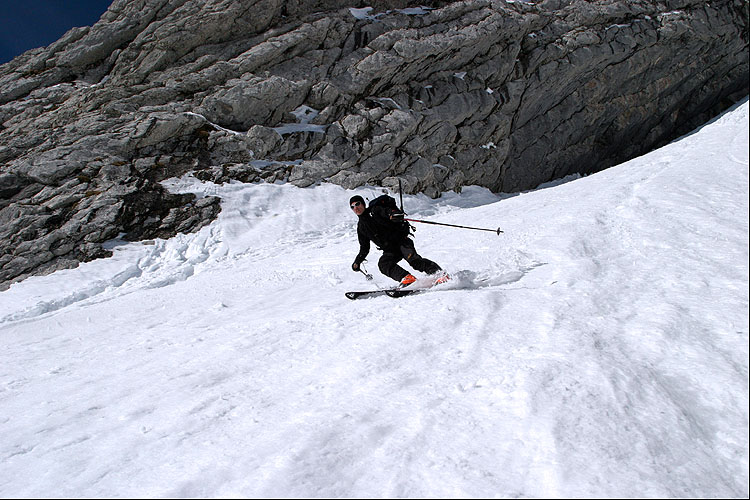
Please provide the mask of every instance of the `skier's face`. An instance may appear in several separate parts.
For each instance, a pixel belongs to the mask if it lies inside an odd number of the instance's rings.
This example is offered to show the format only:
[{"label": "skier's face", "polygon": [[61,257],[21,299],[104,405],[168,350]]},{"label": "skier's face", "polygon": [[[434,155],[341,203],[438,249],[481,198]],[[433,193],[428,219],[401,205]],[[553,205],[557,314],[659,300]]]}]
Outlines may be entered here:
[{"label": "skier's face", "polygon": [[351,208],[357,216],[359,216],[364,212],[365,208],[364,203],[363,203],[359,201],[355,201],[350,204]]}]

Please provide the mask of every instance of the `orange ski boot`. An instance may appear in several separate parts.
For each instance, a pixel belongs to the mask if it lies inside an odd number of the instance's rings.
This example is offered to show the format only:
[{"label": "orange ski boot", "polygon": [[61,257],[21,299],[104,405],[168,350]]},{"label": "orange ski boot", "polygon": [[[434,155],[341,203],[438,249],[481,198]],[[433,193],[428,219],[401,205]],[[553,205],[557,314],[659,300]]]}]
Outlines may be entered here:
[{"label": "orange ski boot", "polygon": [[416,278],[412,274],[408,274],[400,281],[399,288],[402,288],[412,284],[416,282]]},{"label": "orange ski boot", "polygon": [[443,273],[434,280],[433,285],[437,285],[445,283],[451,279],[449,275],[447,273]]}]

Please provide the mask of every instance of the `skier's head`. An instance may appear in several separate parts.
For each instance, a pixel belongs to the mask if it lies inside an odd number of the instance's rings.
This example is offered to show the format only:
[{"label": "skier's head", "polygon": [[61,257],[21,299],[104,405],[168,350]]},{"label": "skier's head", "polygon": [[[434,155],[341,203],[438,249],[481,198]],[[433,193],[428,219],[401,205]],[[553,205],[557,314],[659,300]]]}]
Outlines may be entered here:
[{"label": "skier's head", "polygon": [[350,207],[358,217],[364,212],[365,208],[365,202],[362,196],[356,195],[351,197],[349,201]]}]

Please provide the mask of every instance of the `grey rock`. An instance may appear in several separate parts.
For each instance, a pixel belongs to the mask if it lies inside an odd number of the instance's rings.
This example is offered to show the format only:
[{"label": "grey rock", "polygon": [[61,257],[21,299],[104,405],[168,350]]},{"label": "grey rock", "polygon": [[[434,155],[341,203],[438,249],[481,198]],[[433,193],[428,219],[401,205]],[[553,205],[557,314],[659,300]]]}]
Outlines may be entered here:
[{"label": "grey rock", "polygon": [[538,2],[375,0],[366,16],[349,8],[362,5],[330,0],[244,0],[239,2],[184,0],[116,0],[95,26],[72,29],[51,46],[28,51],[0,68],[0,288],[32,274],[49,272],[108,254],[101,244],[123,232],[131,239],[150,239],[198,229],[212,220],[220,210],[219,200],[167,193],[159,181],[189,172],[210,181],[290,182],[303,187],[327,180],[352,189],[365,184],[395,187],[400,179],[406,191],[434,196],[472,183],[511,193],[574,173],[588,174],[636,156],[684,134],[748,93],[748,12],[746,0],[700,1],[547,0]]}]

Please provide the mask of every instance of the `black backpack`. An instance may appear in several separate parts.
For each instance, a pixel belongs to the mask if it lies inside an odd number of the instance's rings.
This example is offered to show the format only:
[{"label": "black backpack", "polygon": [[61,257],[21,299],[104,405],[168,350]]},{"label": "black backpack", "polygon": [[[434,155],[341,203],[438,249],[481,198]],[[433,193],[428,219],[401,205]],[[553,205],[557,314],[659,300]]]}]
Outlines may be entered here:
[{"label": "black backpack", "polygon": [[387,224],[398,234],[404,237],[408,236],[410,231],[410,226],[408,222],[403,220],[396,220],[390,219],[391,215],[395,214],[406,215],[398,206],[395,199],[387,194],[384,194],[370,201],[369,208],[372,215],[382,224]]},{"label": "black backpack", "polygon": [[377,207],[381,207],[385,208],[387,213],[392,213],[394,210],[398,213],[404,213],[398,207],[395,199],[387,194],[384,194],[373,199],[369,204],[369,208],[373,211],[372,209]]}]

